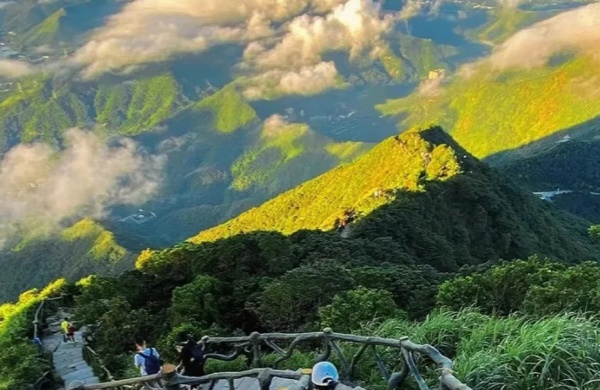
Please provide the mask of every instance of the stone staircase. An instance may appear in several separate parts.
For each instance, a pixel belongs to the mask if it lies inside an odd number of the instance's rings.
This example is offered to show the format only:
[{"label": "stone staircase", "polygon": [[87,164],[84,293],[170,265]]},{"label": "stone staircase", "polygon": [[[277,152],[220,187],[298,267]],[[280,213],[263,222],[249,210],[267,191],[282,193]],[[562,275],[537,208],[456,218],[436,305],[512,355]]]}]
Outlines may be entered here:
[{"label": "stone staircase", "polygon": [[95,384],[100,383],[99,379],[95,376],[92,369],[85,361],[83,355],[84,341],[81,334],[86,330],[83,328],[75,332],[75,343],[68,342],[64,342],[62,330],[60,328],[60,324],[65,317],[69,317],[69,314],[61,310],[57,314],[47,318],[47,322],[49,326],[43,339],[44,349],[53,354],[53,370],[56,377],[62,379],[64,384],[64,388],[69,389],[70,384],[76,381],[85,384]]}]

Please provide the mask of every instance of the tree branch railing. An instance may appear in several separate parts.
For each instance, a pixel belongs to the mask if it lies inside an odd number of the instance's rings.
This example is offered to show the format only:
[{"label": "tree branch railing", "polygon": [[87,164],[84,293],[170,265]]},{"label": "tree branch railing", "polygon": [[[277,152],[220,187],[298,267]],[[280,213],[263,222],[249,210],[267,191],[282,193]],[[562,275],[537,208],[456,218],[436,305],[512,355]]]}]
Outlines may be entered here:
[{"label": "tree branch railing", "polygon": [[[63,298],[62,294],[61,296],[52,298],[45,298],[41,301],[36,310],[34,316],[34,320],[32,321],[33,327],[33,341],[35,342],[42,339],[41,334],[40,327],[44,321],[41,321],[46,303],[48,301],[55,301]],[[50,370],[43,373],[36,381],[33,385],[32,385],[34,389],[39,389],[45,384],[52,382],[51,376],[51,372]],[[41,346],[39,343],[38,346],[41,352]]]},{"label": "tree branch railing", "polygon": [[[343,380],[353,381],[357,365],[367,350],[373,354],[376,366],[387,383],[387,389],[392,390],[400,389],[410,374],[418,385],[419,390],[427,390],[431,389],[419,372],[415,359],[415,355],[426,357],[438,365],[439,378],[436,389],[445,390],[473,390],[454,376],[452,360],[443,355],[431,345],[413,343],[406,337],[394,339],[335,333],[327,327],[323,332],[301,333],[253,333],[248,336],[232,337],[203,337],[199,344],[203,344],[206,350],[212,347],[216,349],[225,346],[234,350],[229,354],[209,353],[205,355],[206,360],[211,359],[226,361],[233,361],[244,354],[249,358],[251,369],[239,372],[224,372],[211,374],[200,377],[186,377],[178,374],[174,365],[165,365],[162,372],[156,375],[92,385],[80,385],[70,390],[85,390],[116,389],[120,386],[142,385],[145,389],[172,390],[179,390],[182,384],[210,384],[209,390],[220,380],[228,381],[230,390],[234,390],[233,381],[240,378],[254,377],[258,379],[261,390],[268,390],[273,378],[277,377],[300,380],[307,377],[300,371],[278,370],[274,368],[280,363],[289,359],[302,342],[321,342],[324,351],[316,357],[315,362],[328,360],[334,352],[340,363]],[[398,350],[402,366],[399,372],[389,372],[378,351],[378,347],[394,348]],[[337,342],[353,343],[361,345],[351,358],[347,359]],[[278,357],[270,368],[260,368],[263,364],[263,358],[269,349]],[[277,342],[289,342],[287,349],[281,347]]]}]

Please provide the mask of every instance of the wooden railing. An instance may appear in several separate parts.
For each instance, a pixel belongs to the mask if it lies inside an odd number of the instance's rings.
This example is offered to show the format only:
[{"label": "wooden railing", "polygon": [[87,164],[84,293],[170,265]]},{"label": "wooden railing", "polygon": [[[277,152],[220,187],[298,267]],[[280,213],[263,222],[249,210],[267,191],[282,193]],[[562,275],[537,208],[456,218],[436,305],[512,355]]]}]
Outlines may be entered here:
[{"label": "wooden railing", "polygon": [[[392,339],[335,333],[331,329],[327,328],[321,332],[287,334],[283,333],[253,333],[249,336],[233,337],[204,337],[200,342],[207,350],[230,349],[230,354],[206,353],[206,359],[214,359],[224,361],[233,361],[245,354],[249,358],[252,369],[239,372],[226,372],[211,374],[200,377],[186,377],[178,374],[173,365],[165,365],[162,372],[156,375],[92,385],[79,385],[71,390],[85,390],[114,389],[123,386],[144,386],[149,389],[179,390],[181,384],[201,384],[210,383],[210,390],[219,379],[228,381],[232,390],[234,378],[255,377],[259,380],[261,390],[267,390],[274,377],[297,379],[303,378],[301,371],[284,371],[274,369],[277,365],[291,357],[295,349],[302,343],[312,343],[319,342],[323,347],[322,353],[316,357],[315,362],[328,360],[333,351],[340,363],[342,381],[354,381],[356,365],[368,349],[374,355],[375,363],[386,382],[389,390],[400,389],[410,374],[414,378],[420,390],[431,390],[420,373],[415,362],[415,354],[424,356],[438,365],[439,375],[436,389],[449,390],[471,390],[471,388],[458,380],[453,374],[453,362],[432,346],[413,343],[406,337],[399,339]],[[403,367],[397,372],[390,372],[379,354],[378,347],[396,348]],[[361,345],[351,359],[347,358],[339,345],[340,341]],[[264,368],[263,359],[266,353],[279,355],[270,368]],[[290,342],[286,350],[276,343]]]},{"label": "wooden railing", "polygon": [[[53,301],[58,300],[63,298],[63,296],[52,298],[46,298],[41,301],[36,310],[34,315],[33,326],[33,340],[42,339],[41,331],[40,327],[43,322],[41,321],[46,303],[48,301]],[[52,382],[51,375],[51,371],[47,371],[42,374],[42,376],[33,384],[33,388],[37,390],[41,388],[46,384]]]}]

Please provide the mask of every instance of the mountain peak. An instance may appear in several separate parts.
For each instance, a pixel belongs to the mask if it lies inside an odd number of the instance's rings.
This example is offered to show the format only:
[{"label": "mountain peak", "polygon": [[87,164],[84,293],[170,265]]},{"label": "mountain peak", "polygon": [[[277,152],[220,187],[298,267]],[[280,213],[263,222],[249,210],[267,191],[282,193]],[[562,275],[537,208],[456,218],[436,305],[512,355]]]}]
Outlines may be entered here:
[{"label": "mountain peak", "polygon": [[423,130],[414,130],[385,140],[359,159],[349,164],[341,166],[280,195],[260,206],[252,209],[221,225],[202,232],[189,240],[196,243],[227,237],[240,233],[259,230],[273,230],[288,234],[303,229],[315,229],[328,230],[334,227],[338,218],[342,217],[345,211],[352,209],[359,213],[368,213],[392,200],[397,190],[422,191],[424,181],[438,180],[442,181],[459,174],[463,171],[463,167],[471,157],[454,142],[452,138],[439,127],[431,127]]}]

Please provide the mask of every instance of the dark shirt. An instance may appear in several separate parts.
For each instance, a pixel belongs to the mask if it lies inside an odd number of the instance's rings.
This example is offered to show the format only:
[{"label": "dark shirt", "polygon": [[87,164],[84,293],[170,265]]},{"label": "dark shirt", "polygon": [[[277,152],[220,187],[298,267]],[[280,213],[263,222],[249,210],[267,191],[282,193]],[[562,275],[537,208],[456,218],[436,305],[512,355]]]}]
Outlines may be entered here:
[{"label": "dark shirt", "polygon": [[180,359],[183,363],[184,371],[183,375],[188,376],[201,376],[205,375],[204,370],[204,366],[203,362],[198,362],[193,359],[193,354],[192,352],[196,344],[195,342],[190,340],[183,347],[180,353]]}]

